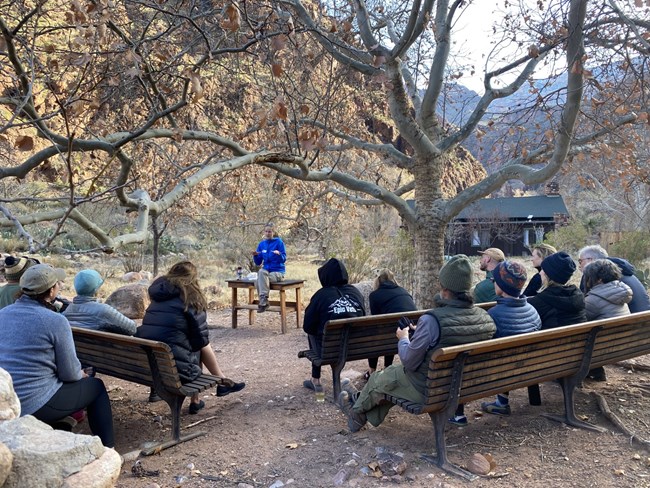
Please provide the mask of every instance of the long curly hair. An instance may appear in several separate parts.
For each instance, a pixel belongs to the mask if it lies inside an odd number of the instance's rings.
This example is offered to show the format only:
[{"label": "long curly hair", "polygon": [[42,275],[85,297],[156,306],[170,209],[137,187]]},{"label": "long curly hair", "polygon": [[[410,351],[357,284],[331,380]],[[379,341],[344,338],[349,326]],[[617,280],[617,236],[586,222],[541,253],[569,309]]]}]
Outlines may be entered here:
[{"label": "long curly hair", "polygon": [[183,302],[184,302],[186,311],[191,307],[200,312],[207,311],[207,300],[200,287],[198,280],[198,272],[196,267],[191,261],[182,261],[173,265],[165,276],[169,282],[179,288]]}]

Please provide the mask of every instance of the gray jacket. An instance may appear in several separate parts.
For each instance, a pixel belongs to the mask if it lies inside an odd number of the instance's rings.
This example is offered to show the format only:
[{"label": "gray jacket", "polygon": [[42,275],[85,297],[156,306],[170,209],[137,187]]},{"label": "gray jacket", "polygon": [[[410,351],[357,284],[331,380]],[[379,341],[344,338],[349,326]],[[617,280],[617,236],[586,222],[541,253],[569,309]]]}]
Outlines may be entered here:
[{"label": "gray jacket", "polygon": [[621,281],[616,280],[611,282],[598,284],[591,289],[585,296],[585,311],[588,320],[594,320],[615,317],[629,314],[630,310],[627,304],[632,300],[633,294],[632,289],[627,285]]},{"label": "gray jacket", "polygon": [[109,305],[98,302],[97,297],[80,296],[76,296],[63,313],[66,317],[72,326],[121,334],[126,335],[134,335],[136,331],[137,327],[136,323]]}]

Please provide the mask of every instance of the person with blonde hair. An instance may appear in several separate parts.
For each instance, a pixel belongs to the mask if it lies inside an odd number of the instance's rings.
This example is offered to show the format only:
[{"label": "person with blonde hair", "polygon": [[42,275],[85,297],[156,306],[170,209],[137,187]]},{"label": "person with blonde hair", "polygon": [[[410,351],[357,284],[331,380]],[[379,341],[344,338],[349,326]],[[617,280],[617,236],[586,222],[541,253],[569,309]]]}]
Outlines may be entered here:
[{"label": "person with blonde hair", "polygon": [[[173,265],[168,273],[154,280],[148,290],[151,302],[145,313],[142,324],[135,333],[137,337],[164,342],[170,345],[181,381],[185,383],[192,381],[202,374],[202,363],[214,375],[222,378],[226,378],[219,366],[214,352],[209,343],[207,320],[207,300],[199,285],[197,267],[189,261],[182,261]],[[233,392],[239,391],[245,387],[245,382],[237,383],[228,380],[227,384],[217,386],[217,396],[224,396]],[[206,405],[196,394],[192,396],[189,410],[190,414],[195,414]]]},{"label": "person with blonde hair", "polygon": [[541,263],[548,256],[557,252],[556,248],[548,244],[542,243],[531,246],[531,260],[533,265],[538,272],[530,280],[522,294],[527,297],[535,296],[541,289],[543,285],[541,275]]},{"label": "person with blonde hair", "polygon": [[[370,309],[371,315],[375,315],[402,312],[413,311],[417,309],[412,296],[403,287],[399,286],[392,271],[386,268],[377,270],[377,275],[374,281],[374,291],[370,292],[369,299]],[[364,374],[364,379],[368,380],[371,374],[376,371],[378,363],[378,357],[368,359],[369,370]],[[384,368],[389,366],[393,363],[394,355],[388,355],[384,357]]]}]

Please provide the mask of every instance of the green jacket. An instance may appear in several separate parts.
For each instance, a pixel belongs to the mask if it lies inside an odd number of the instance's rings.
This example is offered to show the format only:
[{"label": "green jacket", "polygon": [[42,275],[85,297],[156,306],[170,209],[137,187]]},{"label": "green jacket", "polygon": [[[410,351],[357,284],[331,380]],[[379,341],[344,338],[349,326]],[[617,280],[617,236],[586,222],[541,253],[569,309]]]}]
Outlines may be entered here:
[{"label": "green jacket", "polygon": [[492,271],[486,271],[486,278],[477,284],[474,289],[473,294],[475,303],[482,303],[494,301],[496,300],[496,295],[494,287],[494,284],[491,279],[492,277]]}]

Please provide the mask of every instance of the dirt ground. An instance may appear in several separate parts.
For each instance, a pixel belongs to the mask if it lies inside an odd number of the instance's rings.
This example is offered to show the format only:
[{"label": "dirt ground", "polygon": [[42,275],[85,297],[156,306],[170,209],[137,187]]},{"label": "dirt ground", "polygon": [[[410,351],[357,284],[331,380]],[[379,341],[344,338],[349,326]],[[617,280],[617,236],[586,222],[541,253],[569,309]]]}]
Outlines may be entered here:
[{"label": "dirt ground", "polygon": [[[219,398],[211,391],[205,395],[206,408],[196,415],[189,415],[185,404],[182,419],[183,432],[208,431],[206,435],[139,460],[145,471],[158,471],[158,476],[134,477],[131,471],[134,462],[127,459],[117,486],[122,487],[330,487],[343,478],[342,487],[387,487],[399,484],[415,487],[650,487],[650,451],[614,426],[601,412],[592,391],[603,395],[612,411],[641,439],[650,439],[650,370],[650,357],[627,364],[607,367],[607,383],[586,383],[576,396],[576,413],[582,418],[610,430],[604,434],[578,430],[542,417],[540,412],[563,412],[561,389],[555,384],[542,384],[543,407],[529,407],[525,390],[511,392],[512,417],[480,416],[478,401],[465,407],[471,422],[464,429],[449,425],[447,431],[450,459],[465,466],[474,453],[492,454],[497,466],[493,474],[470,483],[448,475],[420,458],[436,450],[429,416],[414,416],[395,407],[383,425],[349,434],[344,416],[332,401],[331,371],[324,368],[322,381],[327,395],[325,403],[316,403],[313,393],[302,387],[302,381],[309,376],[309,361],[297,358],[297,352],[306,348],[306,334],[295,326],[295,315],[291,314],[288,334],[281,335],[278,313],[259,314],[255,325],[249,327],[241,311],[238,329],[231,329],[229,310],[210,313],[211,341],[225,374],[238,381],[247,381],[244,391]],[[140,449],[148,442],[169,438],[171,421],[166,403],[148,404],[148,388],[104,376],[112,401],[118,451],[122,454]],[[379,453],[401,454],[408,468],[398,480],[375,477],[371,474]],[[342,375],[359,384],[367,363],[360,361],[348,364]],[[84,422],[75,431],[84,433],[88,426]]]}]

